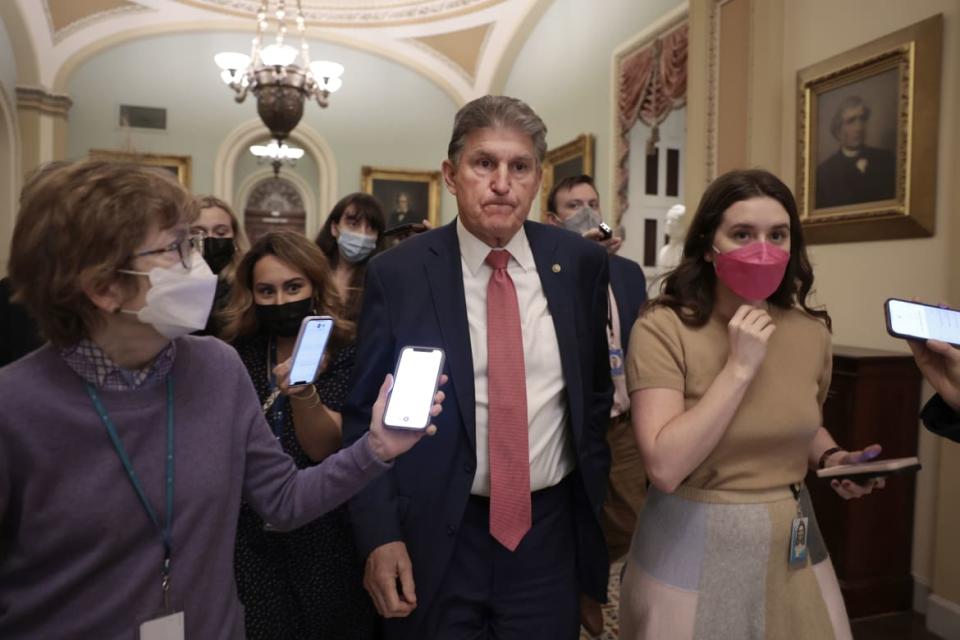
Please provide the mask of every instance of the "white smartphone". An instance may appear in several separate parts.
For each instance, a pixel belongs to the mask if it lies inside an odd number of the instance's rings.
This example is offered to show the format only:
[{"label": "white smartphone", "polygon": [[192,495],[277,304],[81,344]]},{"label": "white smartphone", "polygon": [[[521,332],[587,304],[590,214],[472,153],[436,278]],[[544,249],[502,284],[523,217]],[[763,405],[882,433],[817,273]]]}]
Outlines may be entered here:
[{"label": "white smartphone", "polygon": [[430,347],[407,346],[402,349],[395,370],[393,387],[388,398],[383,420],[385,426],[398,429],[422,430],[429,426],[431,418],[430,413],[443,369],[444,361],[444,353],[442,349]]},{"label": "white smartphone", "polygon": [[933,339],[943,341],[960,347],[960,311],[922,303],[890,298],[884,304],[888,333],[896,337],[907,339]]},{"label": "white smartphone", "polygon": [[296,386],[310,384],[315,381],[330,336],[334,325],[334,320],[328,316],[306,316],[302,322],[293,351],[289,386]]}]

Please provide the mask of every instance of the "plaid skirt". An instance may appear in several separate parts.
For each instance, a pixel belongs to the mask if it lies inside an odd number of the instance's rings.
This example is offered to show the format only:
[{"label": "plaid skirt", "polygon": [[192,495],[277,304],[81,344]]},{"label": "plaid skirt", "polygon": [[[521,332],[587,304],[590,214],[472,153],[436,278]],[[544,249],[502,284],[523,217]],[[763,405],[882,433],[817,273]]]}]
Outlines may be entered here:
[{"label": "plaid skirt", "polygon": [[620,605],[621,638],[632,640],[759,640],[763,639],[818,640],[848,640],[853,636],[834,571],[817,524],[808,492],[803,488],[799,498],[804,516],[809,517],[807,563],[798,569],[788,566],[792,520],[797,516],[797,502],[789,488],[757,491],[714,491],[683,487],[669,495],[651,487],[633,536],[621,590]]}]

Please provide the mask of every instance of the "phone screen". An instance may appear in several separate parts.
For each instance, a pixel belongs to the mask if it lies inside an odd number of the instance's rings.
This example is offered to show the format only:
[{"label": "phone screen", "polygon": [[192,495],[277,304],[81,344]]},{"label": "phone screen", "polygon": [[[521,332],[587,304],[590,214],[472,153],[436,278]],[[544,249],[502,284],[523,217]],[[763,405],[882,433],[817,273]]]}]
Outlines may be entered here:
[{"label": "phone screen", "polygon": [[442,349],[422,347],[405,347],[401,353],[396,370],[394,384],[387,405],[384,417],[384,424],[391,427],[413,429],[424,429],[429,425],[431,409],[442,369],[444,357]]},{"label": "phone screen", "polygon": [[890,330],[897,335],[925,339],[933,339],[955,344],[960,344],[960,311],[942,308],[890,298],[887,302],[887,308]]},{"label": "phone screen", "polygon": [[333,326],[333,321],[330,317],[311,316],[304,319],[298,337],[293,356],[290,375],[290,387],[314,382],[319,367]]}]

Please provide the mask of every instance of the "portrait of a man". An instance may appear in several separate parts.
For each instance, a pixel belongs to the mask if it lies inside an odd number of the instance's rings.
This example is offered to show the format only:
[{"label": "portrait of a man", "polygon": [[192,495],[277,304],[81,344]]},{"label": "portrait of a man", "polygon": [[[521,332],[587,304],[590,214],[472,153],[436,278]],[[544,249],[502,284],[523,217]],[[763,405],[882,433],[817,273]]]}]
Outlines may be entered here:
[{"label": "portrait of a man", "polygon": [[402,225],[421,224],[427,219],[432,226],[439,226],[439,195],[440,171],[417,171],[411,170],[379,168],[364,166],[361,171],[361,190],[374,196],[382,205],[385,216],[386,229],[391,229]]},{"label": "portrait of a man", "polygon": [[[820,99],[819,161],[816,169],[815,208],[830,208],[892,199],[896,197],[896,74],[887,72],[824,94]],[[824,128],[828,128],[829,136],[824,136]]]},{"label": "portrait of a man", "polygon": [[387,216],[386,227],[389,229],[403,224],[415,222],[422,222],[425,216],[411,207],[411,197],[407,191],[398,191],[394,199],[394,205],[392,210]]}]

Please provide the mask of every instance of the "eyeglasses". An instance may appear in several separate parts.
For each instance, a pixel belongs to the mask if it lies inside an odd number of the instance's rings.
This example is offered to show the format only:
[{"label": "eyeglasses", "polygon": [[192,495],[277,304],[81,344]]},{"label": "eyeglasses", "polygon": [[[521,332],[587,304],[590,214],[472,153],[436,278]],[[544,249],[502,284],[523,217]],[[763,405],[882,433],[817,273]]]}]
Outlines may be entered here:
[{"label": "eyeglasses", "polygon": [[194,252],[202,252],[203,238],[202,234],[184,234],[182,237],[165,247],[146,251],[133,254],[132,258],[156,255],[177,251],[179,259],[184,268],[189,270],[192,266],[193,256]]}]

